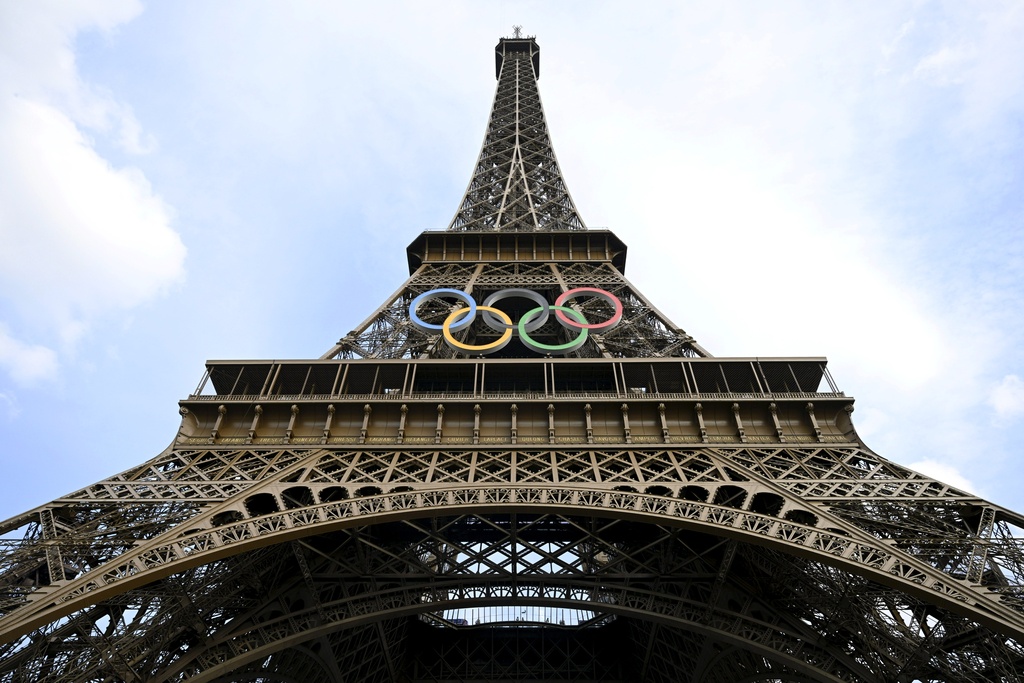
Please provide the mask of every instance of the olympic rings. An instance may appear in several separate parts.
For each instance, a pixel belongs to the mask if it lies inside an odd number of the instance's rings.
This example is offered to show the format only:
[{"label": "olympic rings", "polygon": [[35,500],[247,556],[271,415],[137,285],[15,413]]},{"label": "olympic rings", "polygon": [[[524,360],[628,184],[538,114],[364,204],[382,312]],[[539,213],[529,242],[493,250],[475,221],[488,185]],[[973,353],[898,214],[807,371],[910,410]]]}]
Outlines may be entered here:
[{"label": "olympic rings", "polygon": [[[567,301],[574,297],[578,293],[588,293],[602,299],[615,308],[612,317],[602,323],[583,324],[581,328],[595,332],[613,328],[621,321],[623,314],[623,304],[617,297],[602,289],[586,287],[582,287],[566,291],[555,300],[555,307],[563,307]],[[578,327],[566,319],[564,309],[558,308],[556,315],[557,320],[567,327]]]},{"label": "olympic rings", "polygon": [[460,342],[453,337],[451,330],[455,327],[452,323],[456,318],[461,316],[472,321],[469,312],[473,309],[467,308],[461,308],[454,311],[447,317],[443,325],[443,333],[446,341],[451,347],[471,353],[489,354],[496,352],[508,344],[512,337],[512,321],[508,314],[496,308],[483,305],[475,307],[475,310],[485,311],[499,315],[507,326],[500,338],[494,342],[482,345],[471,345]]},{"label": "olympic rings", "polygon": [[420,319],[416,312],[420,305],[428,301],[445,297],[454,297],[459,299],[469,306],[469,314],[460,322],[455,325],[450,329],[460,329],[471,324],[475,317],[477,307],[474,299],[465,292],[454,289],[434,289],[417,296],[411,303],[409,307],[410,322],[424,332],[441,331],[446,326],[427,323]]},{"label": "olympic rings", "polygon": [[[549,316],[549,305],[546,299],[540,294],[531,290],[519,288],[500,290],[488,296],[483,302],[483,306],[491,306],[495,303],[507,298],[520,297],[530,299],[543,308],[543,313],[526,328],[528,332],[534,331],[546,323]],[[507,328],[496,321],[490,312],[485,312],[483,316],[486,323],[495,330],[515,328],[510,322]]]},{"label": "olympic rings", "polygon": [[[518,323],[518,330],[521,342],[530,349],[540,353],[555,353],[566,354],[581,348],[588,338],[589,332],[585,317],[579,312],[566,306],[554,305],[549,307],[558,312],[558,322],[562,322],[562,316],[567,313],[577,318],[577,327],[581,333],[573,340],[564,344],[550,345],[537,342],[530,337],[527,331],[527,324],[535,314],[544,309],[541,307],[535,308],[525,314]],[[563,324],[563,326],[572,329],[569,325]]]},{"label": "olympic rings", "polygon": [[[409,319],[414,326],[427,333],[441,331],[446,342],[452,348],[467,354],[491,354],[505,347],[516,333],[525,347],[541,354],[568,354],[582,347],[591,332],[602,332],[612,329],[621,322],[623,315],[623,304],[618,298],[606,290],[590,287],[581,287],[565,291],[551,305],[541,293],[521,288],[504,289],[490,294],[479,306],[467,292],[448,288],[430,290],[415,297],[409,305]],[[546,323],[553,309],[556,313],[556,320],[561,326],[580,333],[572,340],[562,344],[544,344],[533,339],[530,335]],[[454,298],[467,305],[451,312],[441,325],[424,321],[416,312],[425,302],[443,298]],[[566,305],[580,295],[597,297],[613,308],[612,316],[602,322],[592,323],[579,311]],[[483,321],[490,329],[502,333],[497,340],[481,345],[467,344],[456,339],[453,332],[466,328],[476,320],[477,311],[481,312]],[[509,315],[493,305],[508,298],[525,298],[538,305],[526,313],[516,324]]]}]

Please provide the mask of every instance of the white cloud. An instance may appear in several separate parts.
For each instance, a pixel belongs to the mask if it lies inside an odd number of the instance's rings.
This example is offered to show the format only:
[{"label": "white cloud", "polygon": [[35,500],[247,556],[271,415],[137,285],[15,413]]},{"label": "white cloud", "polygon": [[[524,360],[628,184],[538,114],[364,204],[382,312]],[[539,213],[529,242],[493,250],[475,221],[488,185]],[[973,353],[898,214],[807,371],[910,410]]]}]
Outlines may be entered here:
[{"label": "white cloud", "polygon": [[[916,23],[912,20],[908,20],[901,25],[896,35],[890,43],[882,48],[881,51],[884,61],[887,62],[895,55],[901,44],[914,28]],[[888,72],[889,68],[887,64],[879,70],[882,73]]]},{"label": "white cloud", "polygon": [[[185,248],[171,224],[171,213],[139,169],[114,167],[99,154],[81,127],[106,137],[126,151],[140,153],[155,145],[142,131],[129,107],[79,80],[72,47],[76,34],[87,29],[109,30],[132,18],[140,9],[136,2],[40,3],[4,3],[0,20],[0,196],[0,291],[27,328],[72,345],[99,314],[135,307],[159,294],[182,278]],[[13,377],[25,382],[55,372],[57,357],[49,348],[6,336],[5,366]]]},{"label": "white cloud", "polygon": [[[6,330],[0,325],[0,367],[7,371],[18,384],[30,385],[42,380],[54,380],[57,375],[57,355],[52,349],[39,345],[26,344],[10,336]],[[14,410],[13,399],[0,392],[0,403],[6,403],[9,409]]]},{"label": "white cloud", "polygon": [[961,47],[952,47],[946,46],[921,59],[914,68],[913,75],[936,85],[960,84],[964,81],[963,70],[970,57],[969,51]]},{"label": "white cloud", "polygon": [[998,385],[993,388],[989,396],[989,403],[995,410],[998,418],[1012,418],[1024,415],[1024,381],[1017,375],[1011,374],[1005,376]]},{"label": "white cloud", "polygon": [[169,226],[169,211],[151,190],[145,178],[135,169],[114,169],[92,149],[72,122],[53,107],[14,99],[0,114],[0,157],[10,170],[9,181],[0,186],[0,230],[5,246],[0,258],[0,279],[6,290],[31,301],[33,307],[58,318],[68,330],[83,318],[110,308],[128,308],[147,300],[180,277],[185,250],[178,236]]},{"label": "white cloud", "polygon": [[911,469],[968,493],[976,493],[978,488],[955,467],[933,460],[927,459],[912,463],[907,466]]}]

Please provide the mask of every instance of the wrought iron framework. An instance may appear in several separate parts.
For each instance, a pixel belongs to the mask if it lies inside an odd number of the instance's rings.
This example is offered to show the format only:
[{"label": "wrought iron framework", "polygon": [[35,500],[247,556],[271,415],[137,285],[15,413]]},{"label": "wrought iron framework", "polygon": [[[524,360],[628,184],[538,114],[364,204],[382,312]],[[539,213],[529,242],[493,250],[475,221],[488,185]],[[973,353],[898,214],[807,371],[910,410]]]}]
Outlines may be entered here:
[{"label": "wrought iron framework", "polygon": [[[850,420],[854,401],[837,389],[821,358],[714,358],[659,312],[624,278],[625,246],[609,231],[584,230],[555,163],[536,87],[540,50],[532,38],[515,37],[497,47],[498,89],[485,143],[468,190],[449,231],[423,233],[409,248],[410,279],[388,301],[317,361],[211,361],[199,387],[180,404],[181,426],[168,450],[144,464],[4,522],[0,562],[0,681],[269,681],[301,683],[403,681],[775,682],[780,681],[1018,681],[1024,677],[1024,517],[883,459],[862,444]],[[463,289],[479,301],[499,289],[527,288],[549,299],[576,287],[606,288],[624,303],[624,322],[566,358],[540,358],[517,343],[488,359],[460,357],[436,335],[410,324],[408,306],[415,296],[439,287]],[[590,319],[608,314],[601,300],[579,298],[573,305]],[[438,299],[419,314],[435,323],[450,315],[451,305]],[[568,332],[550,323],[535,334],[556,343]],[[471,328],[462,338],[479,344],[496,333]]]},{"label": "wrought iron framework", "polygon": [[537,83],[539,77],[540,49],[534,39],[501,40],[496,48],[496,75],[498,83],[491,115],[477,164],[460,207],[449,226],[449,230],[472,231],[524,231],[580,230],[586,227],[579,216],[560,172],[548,133]]}]

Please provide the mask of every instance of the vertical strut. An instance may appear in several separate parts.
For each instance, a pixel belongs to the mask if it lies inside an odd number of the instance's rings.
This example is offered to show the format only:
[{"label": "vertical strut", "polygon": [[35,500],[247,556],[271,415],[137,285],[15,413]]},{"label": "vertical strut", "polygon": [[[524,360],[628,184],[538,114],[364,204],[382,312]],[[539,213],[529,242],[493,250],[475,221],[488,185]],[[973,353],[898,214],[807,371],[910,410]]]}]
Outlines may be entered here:
[{"label": "vertical strut", "polygon": [[66,580],[63,562],[58,542],[56,539],[57,535],[56,527],[51,508],[44,508],[39,514],[43,537],[46,541],[46,557],[50,583]]},{"label": "vertical strut", "polygon": [[973,583],[980,583],[985,569],[988,545],[994,528],[995,512],[993,508],[987,507],[983,510],[978,531],[978,543],[974,546],[967,575],[968,580]]}]

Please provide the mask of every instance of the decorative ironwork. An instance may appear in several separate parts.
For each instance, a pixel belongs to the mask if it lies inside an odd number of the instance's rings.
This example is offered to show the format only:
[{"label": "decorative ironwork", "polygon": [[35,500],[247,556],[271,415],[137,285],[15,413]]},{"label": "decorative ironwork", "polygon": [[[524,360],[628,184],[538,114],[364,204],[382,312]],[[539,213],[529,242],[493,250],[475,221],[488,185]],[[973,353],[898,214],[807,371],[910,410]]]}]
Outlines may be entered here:
[{"label": "decorative ironwork", "polygon": [[[391,299],[324,354],[323,358],[452,358],[458,351],[447,344],[439,331],[424,329],[422,322],[441,327],[455,307],[435,298],[417,309],[419,320],[410,319],[410,306],[416,299],[437,289],[453,289],[470,292],[482,302],[487,296],[506,289],[524,288],[545,294],[552,303],[571,289],[594,288],[610,292],[623,306],[622,318],[616,327],[591,334],[584,345],[569,354],[575,357],[706,357],[710,355],[685,331],[673,323],[640,294],[604,254],[594,254],[591,261],[553,262],[533,267],[512,260],[479,263],[473,253],[474,265],[468,266],[421,264]],[[530,336],[538,342],[551,345],[569,344],[578,335],[552,320]],[[587,319],[604,320],[612,314],[611,304],[600,298],[579,299],[575,306]],[[460,341],[468,345],[494,342],[500,333],[477,327],[466,332]],[[504,356],[535,357],[538,353],[513,340]],[[515,258],[511,253],[505,259]]]},{"label": "decorative ironwork", "polygon": [[[536,87],[540,50],[517,30],[498,44],[499,85],[485,143],[469,189],[450,230],[423,234],[409,247],[410,277],[394,296],[319,360],[211,362],[197,390],[180,404],[181,425],[172,446],[152,460],[0,524],[0,682],[206,682],[549,681],[725,683],[735,681],[1010,682],[1024,677],[1024,517],[881,458],[861,443],[851,420],[852,400],[837,389],[822,359],[715,359],[654,308],[624,277],[625,247],[608,231],[584,231],[553,158]],[[572,358],[544,358],[512,341],[488,359],[457,357],[436,328],[453,314],[438,289],[455,289],[470,308],[500,303],[510,325],[541,304],[588,322],[623,317],[615,329],[596,330]],[[527,330],[543,344],[566,344],[565,329],[551,317]],[[457,333],[464,346],[490,344],[506,330],[479,325]],[[573,289],[607,291],[609,296],[571,299]]]}]

